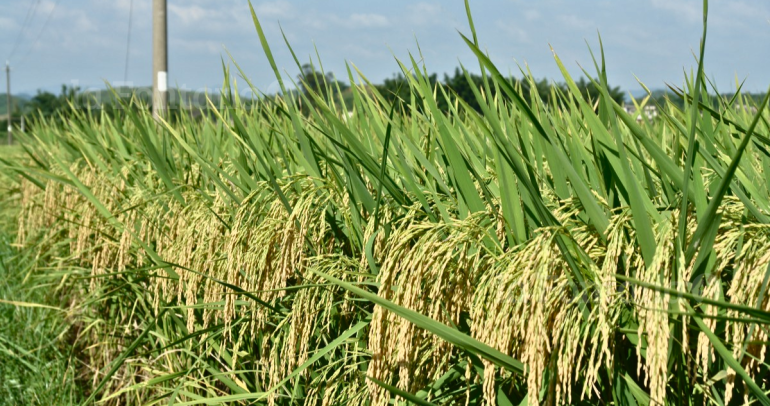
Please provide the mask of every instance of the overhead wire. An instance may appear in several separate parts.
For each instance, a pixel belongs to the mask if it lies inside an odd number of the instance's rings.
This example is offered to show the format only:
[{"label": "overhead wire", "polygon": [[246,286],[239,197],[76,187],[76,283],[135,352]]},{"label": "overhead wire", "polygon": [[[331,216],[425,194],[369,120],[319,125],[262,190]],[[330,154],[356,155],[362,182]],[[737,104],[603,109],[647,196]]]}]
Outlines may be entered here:
[{"label": "overhead wire", "polygon": [[29,23],[33,20],[37,10],[40,0],[36,0],[32,3],[31,3],[24,20],[21,28],[15,42],[14,46],[9,54],[7,59],[10,60],[14,56],[22,41],[23,35],[27,28]]},{"label": "overhead wire", "polygon": [[130,0],[129,9],[128,27],[127,40],[125,61],[124,80],[124,85],[126,85],[128,81],[129,62],[130,56],[130,52],[131,32],[132,24],[133,4],[133,0]]},{"label": "overhead wire", "polygon": [[20,60],[17,66],[23,64],[23,63],[33,50],[40,40],[48,25],[60,1],[61,0],[56,0],[53,6],[49,12],[47,17],[33,44],[29,47],[27,52]]}]

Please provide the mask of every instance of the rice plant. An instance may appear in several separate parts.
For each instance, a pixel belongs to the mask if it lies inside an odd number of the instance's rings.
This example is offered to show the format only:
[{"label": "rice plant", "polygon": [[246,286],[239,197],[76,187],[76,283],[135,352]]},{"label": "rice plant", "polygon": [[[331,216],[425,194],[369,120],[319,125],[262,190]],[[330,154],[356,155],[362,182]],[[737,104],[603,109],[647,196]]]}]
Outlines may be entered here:
[{"label": "rice plant", "polygon": [[[485,81],[474,92],[480,113],[443,86],[430,82],[419,55],[398,63],[408,84],[408,98],[391,104],[354,66],[348,66],[352,106],[324,91],[288,92],[256,14],[251,10],[257,32],[283,95],[252,103],[239,98],[238,80],[257,93],[234,60],[239,79],[226,67],[221,97],[209,105],[214,116],[155,122],[139,101],[127,102],[117,117],[98,111],[78,112],[62,125],[40,120],[21,141],[25,156],[0,160],[22,206],[17,217],[16,245],[49,253],[37,259],[35,273],[58,279],[78,310],[79,374],[89,380],[86,404],[323,404],[612,404],[621,405],[770,403],[767,345],[770,303],[766,294],[770,273],[770,164],[767,96],[752,114],[739,92],[729,100],[714,94],[705,72],[707,5],[704,0],[704,25],[697,68],[676,90],[684,105],[660,105],[661,118],[638,122],[609,96],[603,49],[594,62],[598,100],[586,100],[558,57],[554,58],[570,91],[554,90],[549,102],[504,77],[479,47],[467,1],[471,35],[462,38],[477,57]],[[650,99],[633,100],[642,109]]]}]

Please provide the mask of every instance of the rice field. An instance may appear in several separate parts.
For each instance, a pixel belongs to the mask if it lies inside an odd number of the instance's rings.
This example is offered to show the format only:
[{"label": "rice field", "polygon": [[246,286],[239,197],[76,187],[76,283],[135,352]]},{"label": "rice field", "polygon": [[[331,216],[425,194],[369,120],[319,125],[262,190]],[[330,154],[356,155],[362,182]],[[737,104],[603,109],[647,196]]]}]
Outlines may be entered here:
[{"label": "rice field", "polygon": [[[432,85],[418,55],[399,64],[409,84],[409,98],[393,105],[350,65],[352,104],[329,96],[335,92],[288,92],[256,15],[252,12],[257,33],[285,96],[254,103],[239,99],[239,88],[252,87],[236,63],[226,70],[221,99],[209,103],[213,116],[156,122],[137,102],[127,103],[117,116],[82,110],[63,123],[40,121],[19,141],[24,152],[0,157],[0,172],[17,212],[11,212],[14,256],[24,252],[29,275],[47,281],[46,290],[66,299],[74,371],[83,391],[80,404],[123,404],[512,405],[685,405],[770,404],[768,329],[770,322],[770,128],[767,96],[752,114],[740,92],[730,99],[716,96],[704,72],[705,24],[697,71],[684,78],[679,94],[684,104],[659,106],[660,118],[638,122],[609,96],[603,52],[596,53],[594,77],[603,97],[586,101],[558,56],[554,58],[570,91],[554,90],[549,103],[505,78],[485,55],[473,30],[465,39],[484,73],[484,86],[474,89],[481,113],[441,85]],[[640,110],[650,99],[633,100]]]}]

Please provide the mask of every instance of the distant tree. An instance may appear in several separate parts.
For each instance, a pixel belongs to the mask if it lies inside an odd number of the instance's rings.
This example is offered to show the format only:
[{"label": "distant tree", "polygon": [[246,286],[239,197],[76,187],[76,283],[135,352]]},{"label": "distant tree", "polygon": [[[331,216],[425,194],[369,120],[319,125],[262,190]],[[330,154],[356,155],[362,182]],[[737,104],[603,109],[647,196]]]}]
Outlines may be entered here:
[{"label": "distant tree", "polygon": [[56,95],[50,92],[38,90],[37,94],[30,100],[29,106],[34,112],[38,112],[44,116],[48,116],[60,109],[60,100]]},{"label": "distant tree", "polygon": [[397,103],[402,107],[409,103],[411,91],[407,78],[402,74],[394,74],[394,77],[384,79],[383,83],[375,86],[381,95],[391,104]]},{"label": "distant tree", "polygon": [[[585,99],[595,102],[601,97],[601,91],[594,84],[594,82],[586,80],[583,76],[575,83]],[[625,97],[624,92],[618,87],[609,86],[607,90],[611,98],[619,104],[623,104]],[[598,78],[593,81],[599,82]]]},{"label": "distant tree", "polygon": [[[543,77],[542,79],[538,80],[533,79],[532,81],[517,79],[513,80],[520,85],[524,94],[523,95],[530,103],[537,94],[537,98],[548,104],[554,103],[556,101],[552,98],[557,94],[552,90],[561,89],[560,85],[549,81]],[[534,88],[532,88],[532,83],[534,83]]]},{"label": "distant tree", "polygon": [[[408,78],[401,73],[399,73],[390,78],[384,80],[382,84],[375,86],[382,96],[390,103],[396,103],[399,108],[407,111],[405,107],[410,103],[412,87],[410,87]],[[429,75],[427,78],[432,90],[436,88],[436,86],[441,85],[438,80],[438,75],[434,73]],[[440,92],[437,95],[437,104],[440,110],[445,111],[448,107],[447,101],[443,98]],[[422,108],[422,103],[418,102],[421,98],[418,94],[416,98],[418,101],[417,106],[418,110]]]},{"label": "distant tree", "polygon": [[61,92],[58,96],[50,92],[38,90],[37,94],[30,100],[29,107],[33,112],[38,112],[44,116],[49,116],[61,112],[67,114],[71,109],[70,105],[76,106],[82,101],[83,97],[78,86],[74,86],[70,87],[66,85],[62,85]]},{"label": "distant tree", "polygon": [[483,89],[483,79],[481,75],[469,73],[467,78],[460,68],[456,68],[453,76],[444,75],[444,85],[451,90],[454,96],[462,100],[477,111],[480,111],[480,105],[473,91],[474,86],[478,90]]},{"label": "distant tree", "polygon": [[[475,87],[480,94],[484,88],[484,79],[480,74],[468,73],[467,77],[459,68],[455,68],[454,76],[451,77],[445,74],[444,83],[448,88],[450,88],[455,96],[461,99],[477,111],[481,111],[480,105],[474,93],[473,88]],[[535,94],[544,102],[550,103],[552,94],[551,89],[553,85],[544,79],[534,81],[534,90],[530,81],[514,78],[508,78],[509,83],[516,89],[521,91],[522,96],[530,103]],[[493,99],[497,94],[497,89],[490,80],[490,94],[486,96]],[[500,96],[504,99],[508,99],[508,95],[504,93]]]},{"label": "distant tree", "polygon": [[315,70],[313,66],[309,64],[302,65],[302,71],[298,78],[300,89],[303,93],[313,92],[324,97],[337,92],[337,86],[341,92],[342,91],[348,88],[348,85],[335,79],[333,72],[323,73]]},{"label": "distant tree", "polygon": [[[349,88],[347,84],[337,80],[332,72],[324,73],[318,71],[310,64],[304,64],[300,73],[297,78],[300,90],[304,94],[309,96],[310,92],[319,96],[324,100],[329,100],[330,97],[338,98],[342,92]],[[307,111],[310,106],[304,105],[302,107],[303,111]],[[307,98],[314,104],[312,97]]]},{"label": "distant tree", "polygon": [[[479,74],[463,72],[460,68],[455,68],[453,75],[444,74],[443,82],[439,82],[437,74],[427,75],[427,79],[434,92],[440,85],[449,98],[444,98],[441,91],[436,91],[436,102],[440,110],[445,111],[459,99],[476,111],[481,111],[481,106],[475,92],[486,94],[483,76]],[[548,105],[555,103],[554,98],[562,97],[571,94],[565,83],[557,83],[544,79],[522,79],[511,77],[506,79],[521,95],[526,102],[530,103],[536,98]],[[414,90],[409,84],[409,78],[400,73],[390,78],[385,79],[382,84],[375,85],[380,94],[391,103],[395,103],[408,112],[404,105],[410,102]],[[600,98],[601,93],[593,82],[581,77],[576,83],[580,96],[593,102]],[[484,96],[488,99],[497,97],[503,100],[509,100],[509,95],[505,92],[501,92],[499,84],[497,86],[490,80],[489,93]],[[619,87],[609,87],[608,91],[611,98],[619,103],[623,103],[625,96]],[[418,111],[423,108],[419,96],[417,106]]]}]

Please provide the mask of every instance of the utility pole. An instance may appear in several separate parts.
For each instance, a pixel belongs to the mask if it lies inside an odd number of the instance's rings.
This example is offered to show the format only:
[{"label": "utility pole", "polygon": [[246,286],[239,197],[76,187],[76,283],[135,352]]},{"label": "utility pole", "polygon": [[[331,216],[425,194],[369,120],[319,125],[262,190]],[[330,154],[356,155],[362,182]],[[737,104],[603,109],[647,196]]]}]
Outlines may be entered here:
[{"label": "utility pole", "polygon": [[13,109],[11,93],[10,82],[10,66],[8,61],[6,61],[7,90],[6,88],[7,96],[7,140],[9,145],[13,143],[12,128],[12,113]]},{"label": "utility pole", "polygon": [[168,81],[167,77],[168,73],[167,44],[167,13],[166,0],[153,0],[153,116],[156,120],[161,116],[165,116],[168,106]]}]

